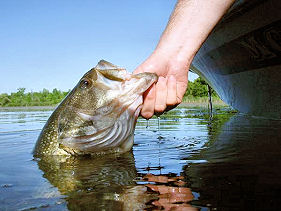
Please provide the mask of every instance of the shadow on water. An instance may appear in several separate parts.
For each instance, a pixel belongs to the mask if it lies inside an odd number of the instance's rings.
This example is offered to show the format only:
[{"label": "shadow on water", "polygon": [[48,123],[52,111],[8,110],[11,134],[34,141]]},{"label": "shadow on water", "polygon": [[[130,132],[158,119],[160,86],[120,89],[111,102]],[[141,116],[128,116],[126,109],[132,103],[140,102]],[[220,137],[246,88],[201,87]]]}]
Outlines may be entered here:
[{"label": "shadow on water", "polygon": [[184,166],[184,173],[186,181],[188,181],[189,187],[200,194],[199,199],[192,202],[193,205],[200,205],[214,207],[219,210],[275,210],[280,208],[281,174],[281,148],[280,144],[281,138],[281,120],[271,120],[258,118],[237,114],[224,124],[221,129],[209,133],[210,145],[201,152],[200,156],[208,161],[204,163],[195,163]]}]

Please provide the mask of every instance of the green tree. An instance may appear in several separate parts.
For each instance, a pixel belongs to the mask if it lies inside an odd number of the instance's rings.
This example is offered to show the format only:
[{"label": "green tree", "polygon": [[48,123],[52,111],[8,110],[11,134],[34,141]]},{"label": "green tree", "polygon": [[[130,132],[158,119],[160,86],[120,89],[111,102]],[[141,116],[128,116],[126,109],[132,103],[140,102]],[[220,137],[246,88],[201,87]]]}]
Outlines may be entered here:
[{"label": "green tree", "polygon": [[43,91],[37,92],[33,92],[25,93],[26,89],[24,88],[19,88],[18,87],[17,92],[9,94],[3,93],[5,94],[0,94],[0,105],[1,107],[8,106],[40,106],[55,105],[59,103],[68,93],[69,92],[63,92],[57,89],[55,89],[51,92],[50,92],[46,89],[41,90]]},{"label": "green tree", "polygon": [[[202,97],[207,97],[208,95],[208,90],[207,83],[203,78],[199,77],[193,82],[189,81],[188,86],[188,88],[185,94],[185,96]],[[216,92],[212,89],[212,94],[213,96],[217,96]]]}]

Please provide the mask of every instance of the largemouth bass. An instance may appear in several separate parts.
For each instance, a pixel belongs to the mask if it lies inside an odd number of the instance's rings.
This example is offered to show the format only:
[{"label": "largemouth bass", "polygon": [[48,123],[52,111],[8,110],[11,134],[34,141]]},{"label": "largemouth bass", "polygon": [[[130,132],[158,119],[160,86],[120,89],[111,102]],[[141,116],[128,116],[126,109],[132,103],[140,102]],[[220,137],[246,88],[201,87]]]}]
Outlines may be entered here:
[{"label": "largemouth bass", "polygon": [[81,155],[92,154],[123,153],[129,151],[133,145],[134,132],[136,121],[140,111],[142,103],[142,95],[151,85],[157,81],[157,76],[153,73],[141,73],[133,75],[128,73],[125,69],[120,68],[102,59],[97,65],[85,74],[74,88],[59,105],[52,114],[41,131],[34,149],[34,156],[51,155]]}]

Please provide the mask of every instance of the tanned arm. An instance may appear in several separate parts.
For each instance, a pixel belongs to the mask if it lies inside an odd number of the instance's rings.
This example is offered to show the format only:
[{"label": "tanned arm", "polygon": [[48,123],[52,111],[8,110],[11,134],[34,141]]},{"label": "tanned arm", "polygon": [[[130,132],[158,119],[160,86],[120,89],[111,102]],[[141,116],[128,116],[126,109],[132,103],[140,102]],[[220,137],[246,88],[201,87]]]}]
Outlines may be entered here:
[{"label": "tanned arm", "polygon": [[144,102],[141,114],[143,117],[148,119],[152,117],[154,113],[161,113],[170,108],[174,107],[180,103],[186,91],[188,80],[188,75],[189,67],[195,55],[212,30],[229,8],[233,4],[235,0],[178,0],[178,1],[171,15],[168,23],[161,37],[157,46],[153,52],[133,73],[146,72],[155,72],[159,77],[158,82],[147,91],[144,96]]}]

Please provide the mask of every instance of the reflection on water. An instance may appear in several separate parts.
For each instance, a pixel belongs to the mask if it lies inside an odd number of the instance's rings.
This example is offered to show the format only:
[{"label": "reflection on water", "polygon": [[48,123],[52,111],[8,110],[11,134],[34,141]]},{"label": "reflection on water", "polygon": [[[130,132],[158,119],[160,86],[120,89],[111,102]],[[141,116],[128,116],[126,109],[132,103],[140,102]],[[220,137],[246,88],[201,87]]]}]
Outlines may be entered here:
[{"label": "reflection on water", "polygon": [[216,134],[215,142],[201,152],[201,156],[209,162],[204,163],[185,165],[184,172],[186,177],[190,183],[190,187],[195,191],[200,193],[200,200],[192,202],[195,204],[208,204],[221,210],[245,209],[250,210],[277,210],[280,206],[281,176],[281,148],[280,144],[281,138],[281,121],[249,117],[237,114],[224,124],[218,134]]},{"label": "reflection on water", "polygon": [[[130,190],[136,183],[135,181],[137,174],[132,153],[128,153],[120,156],[108,156],[105,158],[76,158],[72,157],[66,159],[60,156],[46,157],[42,158],[38,162],[39,169],[44,172],[43,177],[47,179],[52,185],[58,188],[60,194],[67,196],[66,201],[68,202],[67,207],[72,210],[90,210],[94,207],[98,210],[105,208],[108,210],[114,210],[122,208],[122,202],[126,200],[125,196],[130,196]],[[137,201],[133,200],[135,198],[131,196],[131,200],[126,203],[127,209],[133,205],[138,206]],[[143,190],[135,190],[139,192],[141,198]]]},{"label": "reflection on water", "polygon": [[208,119],[208,111],[197,108],[179,108],[173,110],[157,119],[153,119],[148,122],[140,118],[135,131],[135,143],[132,152],[117,156],[69,158],[52,156],[33,160],[31,152],[41,128],[52,111],[40,111],[0,112],[0,210],[31,210],[35,209],[70,210],[155,210],[163,209],[170,210],[273,210],[279,208],[279,193],[281,189],[281,148],[279,143],[281,139],[281,121],[256,118],[234,113],[226,108],[218,109],[212,120]]}]

